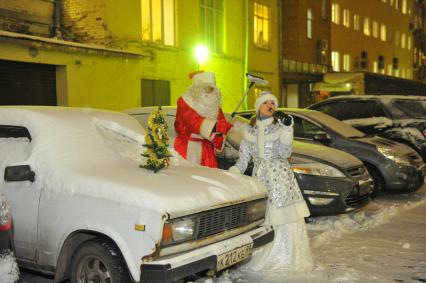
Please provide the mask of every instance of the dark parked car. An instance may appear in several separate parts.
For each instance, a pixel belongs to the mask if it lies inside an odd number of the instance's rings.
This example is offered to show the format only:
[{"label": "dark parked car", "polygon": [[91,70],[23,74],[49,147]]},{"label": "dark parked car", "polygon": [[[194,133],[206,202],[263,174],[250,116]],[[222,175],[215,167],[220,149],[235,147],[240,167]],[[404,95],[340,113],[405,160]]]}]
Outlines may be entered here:
[{"label": "dark parked car", "polygon": [[352,126],[369,135],[377,135],[391,139],[408,145],[416,150],[426,163],[426,97],[414,96],[388,95],[345,95],[331,98],[311,106],[308,108],[326,113]]},{"label": "dark parked car", "polygon": [[[348,152],[363,161],[374,181],[374,190],[371,196],[375,197],[382,190],[392,191],[406,190],[411,191],[418,189],[423,184],[426,171],[426,167],[421,157],[416,151],[405,145],[385,138],[374,136],[370,137],[356,129],[336,119],[331,116],[318,111],[303,109],[290,108],[281,110],[288,114],[292,115],[294,119],[294,135],[297,140],[306,141],[313,141]],[[254,114],[254,111],[245,111],[238,114],[248,117]]]},{"label": "dark parked car", "polygon": [[0,254],[4,253],[5,252],[13,250],[13,237],[12,220],[10,212],[10,208],[8,203],[4,195],[0,191]]},{"label": "dark parked car", "polygon": [[[360,160],[349,154],[338,150],[313,143],[295,141],[293,145],[293,152],[290,163],[295,174],[296,178],[311,212],[311,216],[328,215],[348,212],[362,207],[369,202],[372,189],[372,179],[368,172]],[[224,151],[218,155],[219,164],[222,169],[227,169],[234,164],[238,158],[238,150],[241,139],[241,127],[248,123],[247,119],[237,116],[234,121],[234,126],[228,135],[227,141]],[[127,110],[125,112],[133,116],[144,126],[146,126],[150,113],[156,108],[153,107],[146,107]],[[173,124],[175,119],[176,107],[163,107],[165,114],[165,119],[169,126],[169,133],[172,140],[175,135]],[[250,166],[245,174],[250,174],[252,169]]]}]

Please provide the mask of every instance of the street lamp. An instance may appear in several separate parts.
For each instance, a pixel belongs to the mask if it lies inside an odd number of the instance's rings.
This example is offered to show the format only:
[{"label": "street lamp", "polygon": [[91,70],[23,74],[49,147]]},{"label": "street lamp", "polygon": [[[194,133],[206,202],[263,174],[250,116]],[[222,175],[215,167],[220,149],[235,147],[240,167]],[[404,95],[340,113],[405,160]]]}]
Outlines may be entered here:
[{"label": "street lamp", "polygon": [[195,56],[197,60],[198,64],[198,69],[201,64],[207,60],[208,56],[208,50],[206,46],[202,45],[198,45],[197,47],[196,45],[194,52],[195,50]]}]

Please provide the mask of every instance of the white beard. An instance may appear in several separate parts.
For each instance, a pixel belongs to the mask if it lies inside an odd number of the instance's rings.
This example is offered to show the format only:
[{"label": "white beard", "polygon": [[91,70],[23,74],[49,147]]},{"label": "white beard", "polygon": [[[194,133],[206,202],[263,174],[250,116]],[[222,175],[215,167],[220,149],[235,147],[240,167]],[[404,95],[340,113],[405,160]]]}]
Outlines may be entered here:
[{"label": "white beard", "polygon": [[204,93],[204,87],[195,86],[191,86],[188,91],[183,94],[182,97],[189,106],[200,115],[206,118],[216,120],[218,116],[219,110],[221,108],[222,104],[221,94],[219,90],[215,88],[212,93]]}]

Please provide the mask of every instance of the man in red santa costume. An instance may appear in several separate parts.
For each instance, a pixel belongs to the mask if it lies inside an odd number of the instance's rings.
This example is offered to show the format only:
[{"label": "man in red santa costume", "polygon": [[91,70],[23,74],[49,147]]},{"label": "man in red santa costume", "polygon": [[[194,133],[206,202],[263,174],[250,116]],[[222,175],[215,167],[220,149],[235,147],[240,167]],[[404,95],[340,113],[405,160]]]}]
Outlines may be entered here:
[{"label": "man in red santa costume", "polygon": [[224,142],[224,137],[230,129],[232,125],[226,121],[221,108],[222,104],[222,100],[220,91],[216,85],[214,72],[200,72],[192,75],[192,84],[184,94],[177,100],[177,108],[175,124],[175,129],[177,133],[174,144],[174,148],[182,157],[195,164],[217,168],[216,154],[215,150],[221,150]]}]

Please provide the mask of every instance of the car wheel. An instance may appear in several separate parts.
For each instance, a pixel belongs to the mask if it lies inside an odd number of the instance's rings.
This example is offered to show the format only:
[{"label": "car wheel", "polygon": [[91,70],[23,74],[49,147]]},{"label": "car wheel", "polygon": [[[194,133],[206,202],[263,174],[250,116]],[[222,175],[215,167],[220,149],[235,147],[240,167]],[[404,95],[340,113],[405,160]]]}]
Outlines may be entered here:
[{"label": "car wheel", "polygon": [[131,282],[129,276],[128,269],[117,246],[109,241],[98,239],[87,241],[80,245],[73,256],[71,263],[70,276],[71,282],[76,283],[120,283]]},{"label": "car wheel", "polygon": [[372,199],[376,198],[379,193],[383,191],[384,191],[384,187],[385,185],[384,180],[382,176],[375,167],[374,167],[370,165],[366,165],[366,167],[369,173],[373,179],[373,190],[370,195]]}]

